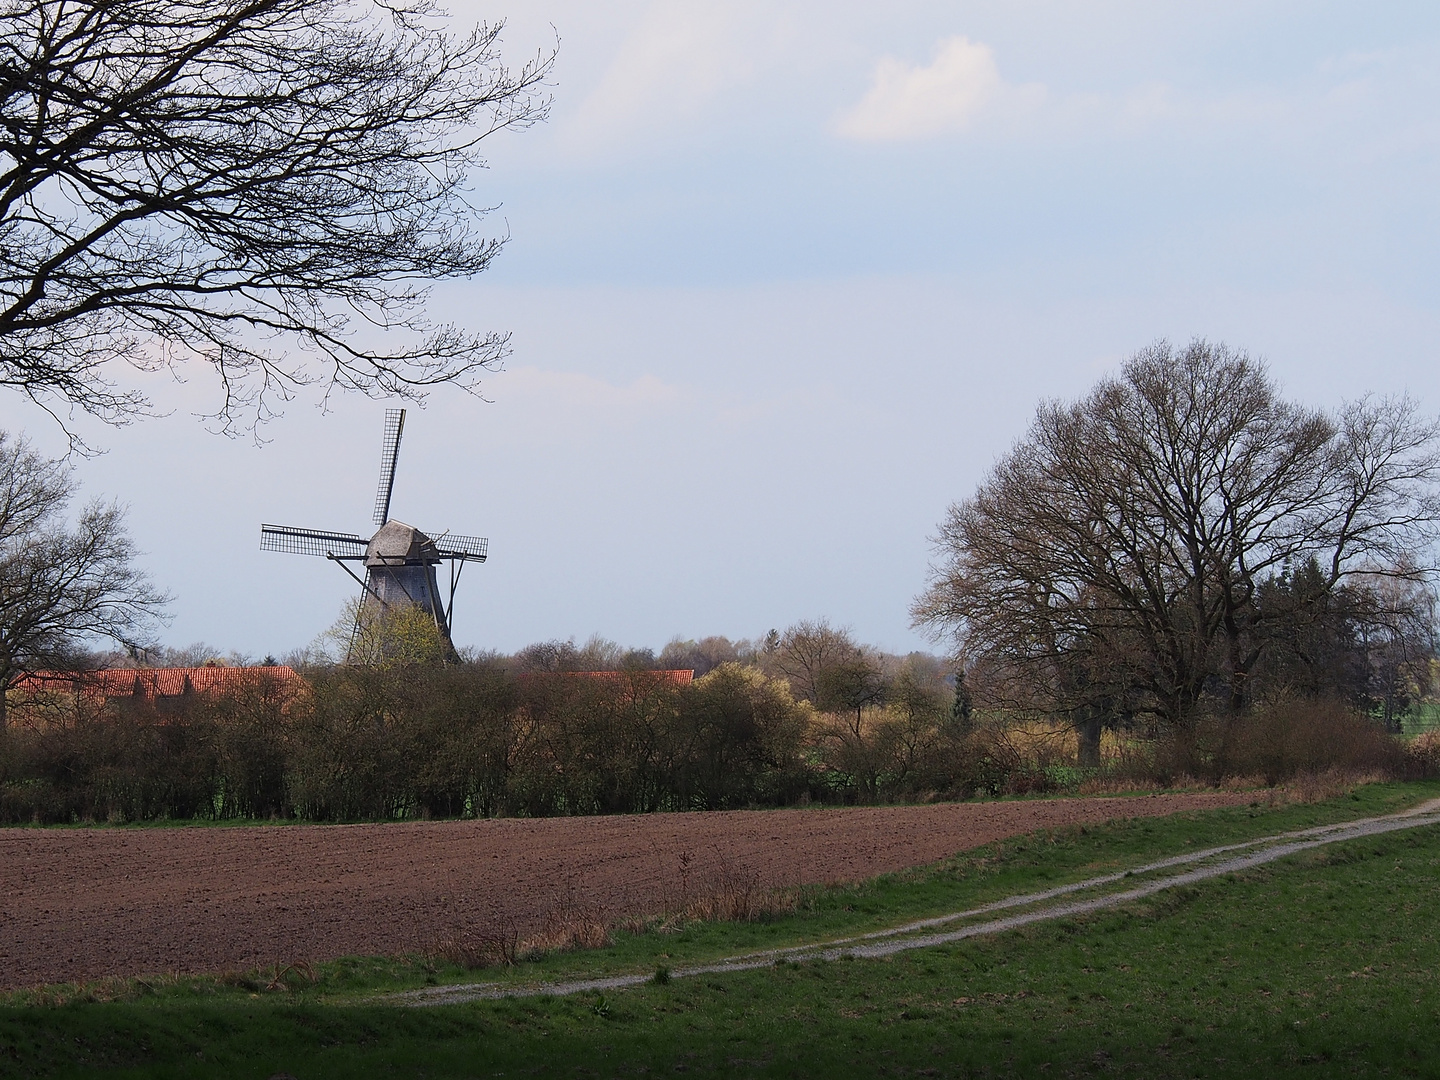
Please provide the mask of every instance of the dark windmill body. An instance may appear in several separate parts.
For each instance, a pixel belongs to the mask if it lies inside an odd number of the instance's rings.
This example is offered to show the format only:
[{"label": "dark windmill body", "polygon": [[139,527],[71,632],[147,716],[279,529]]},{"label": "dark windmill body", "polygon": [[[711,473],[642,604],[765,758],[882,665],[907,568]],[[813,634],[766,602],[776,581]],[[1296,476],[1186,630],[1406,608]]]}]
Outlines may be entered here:
[{"label": "dark windmill body", "polygon": [[[455,592],[466,561],[485,562],[488,552],[488,539],[444,533],[434,539],[414,527],[388,517],[406,410],[386,411],[380,480],[374,511],[374,523],[381,527],[368,541],[360,535],[262,524],[261,548],[265,550],[321,556],[340,564],[365,590],[356,623],[377,614],[381,618],[402,605],[418,607],[429,615],[444,638],[449,642]],[[448,597],[442,593],[436,569],[442,562],[449,565]],[[345,563],[363,561],[366,573],[363,580]]]}]

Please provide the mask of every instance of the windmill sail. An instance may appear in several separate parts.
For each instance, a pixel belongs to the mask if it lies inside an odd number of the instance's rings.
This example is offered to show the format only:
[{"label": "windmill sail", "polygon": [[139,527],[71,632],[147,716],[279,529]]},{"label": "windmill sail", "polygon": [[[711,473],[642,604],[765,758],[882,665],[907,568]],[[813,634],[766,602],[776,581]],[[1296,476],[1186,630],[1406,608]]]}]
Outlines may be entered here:
[{"label": "windmill sail", "polygon": [[482,562],[486,560],[488,551],[488,539],[445,533],[434,540],[437,551],[442,558],[469,560]]},{"label": "windmill sail", "polygon": [[405,416],[405,409],[387,409],[382,444],[382,459],[379,485],[374,510],[374,524],[382,526],[389,520],[389,509]]},{"label": "windmill sail", "polygon": [[357,535],[266,524],[261,525],[261,550],[347,559],[364,559],[368,541]]}]

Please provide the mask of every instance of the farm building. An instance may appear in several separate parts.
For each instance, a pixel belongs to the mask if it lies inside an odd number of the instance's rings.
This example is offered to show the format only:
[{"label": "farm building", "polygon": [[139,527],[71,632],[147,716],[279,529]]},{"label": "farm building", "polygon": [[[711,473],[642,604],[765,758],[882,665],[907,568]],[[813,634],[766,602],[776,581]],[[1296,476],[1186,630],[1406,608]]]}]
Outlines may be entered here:
[{"label": "farm building", "polygon": [[291,697],[306,684],[295,670],[285,665],[236,666],[209,664],[197,667],[169,668],[120,668],[78,672],[39,671],[22,676],[7,692],[8,711],[26,712],[26,706],[43,713],[45,706],[81,705],[98,714],[107,708],[123,709],[140,705],[153,706],[160,715],[177,712],[198,696],[219,697],[255,692]]}]

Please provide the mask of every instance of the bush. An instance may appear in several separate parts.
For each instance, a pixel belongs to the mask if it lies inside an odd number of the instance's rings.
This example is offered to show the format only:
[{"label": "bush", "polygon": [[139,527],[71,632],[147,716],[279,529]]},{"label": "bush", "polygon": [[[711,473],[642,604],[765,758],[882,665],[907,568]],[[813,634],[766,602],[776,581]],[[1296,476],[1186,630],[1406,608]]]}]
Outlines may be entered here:
[{"label": "bush", "polygon": [[336,667],[312,674],[312,693],[288,724],[286,776],[288,799],[297,815],[314,820],[348,820],[443,816],[486,816],[503,811],[516,737],[516,686],[506,672],[494,664],[483,663],[446,666]]},{"label": "bush", "polygon": [[216,773],[212,727],[203,716],[159,716],[152,707],[138,704],[108,719],[89,718],[41,730],[19,729],[4,732],[0,769],[0,817],[9,822],[57,823],[83,821],[118,822],[164,818],[191,818],[215,815]]},{"label": "bush", "polygon": [[668,783],[678,809],[725,809],[760,804],[772,805],[790,803],[809,788],[803,754],[813,723],[810,705],[796,701],[783,681],[769,679],[758,670],[727,661],[679,693],[667,743]]},{"label": "bush", "polygon": [[1415,770],[1421,775],[1427,777],[1440,776],[1440,730],[1433,730],[1414,737],[1406,746],[1406,750]]},{"label": "bush", "polygon": [[1261,775],[1272,787],[1301,773],[1318,773],[1329,770],[1379,771],[1391,774],[1404,773],[1406,765],[1404,753],[1398,742],[1386,732],[1382,724],[1333,699],[1289,699],[1258,707],[1238,719],[1215,722],[1210,767],[1203,771],[1216,780],[1228,775]]}]

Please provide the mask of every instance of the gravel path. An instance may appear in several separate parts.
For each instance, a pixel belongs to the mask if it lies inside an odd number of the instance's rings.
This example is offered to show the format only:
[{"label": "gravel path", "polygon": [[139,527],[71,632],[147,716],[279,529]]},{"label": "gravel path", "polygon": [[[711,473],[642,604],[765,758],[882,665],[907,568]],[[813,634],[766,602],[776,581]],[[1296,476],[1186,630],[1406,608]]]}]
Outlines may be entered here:
[{"label": "gravel path", "polygon": [[[1420,806],[1394,815],[1290,832],[1160,860],[1125,872],[1106,875],[1041,892],[1014,896],[970,910],[914,922],[899,927],[851,938],[797,947],[744,954],[705,965],[677,968],[670,973],[673,979],[757,969],[791,961],[877,958],[1019,928],[1037,922],[1087,914],[1115,907],[1174,888],[1269,863],[1304,850],[1378,834],[1440,824],[1440,800],[1432,800]],[[427,1006],[506,997],[557,996],[630,987],[649,982],[651,975],[637,974],[517,987],[480,983],[429,988],[392,995],[388,1000],[411,1006]],[[1194,869],[1088,899],[1049,903],[1058,897],[1093,890],[1179,866],[1200,864]],[[936,928],[1008,909],[1030,907],[1028,911],[941,931]]]}]

